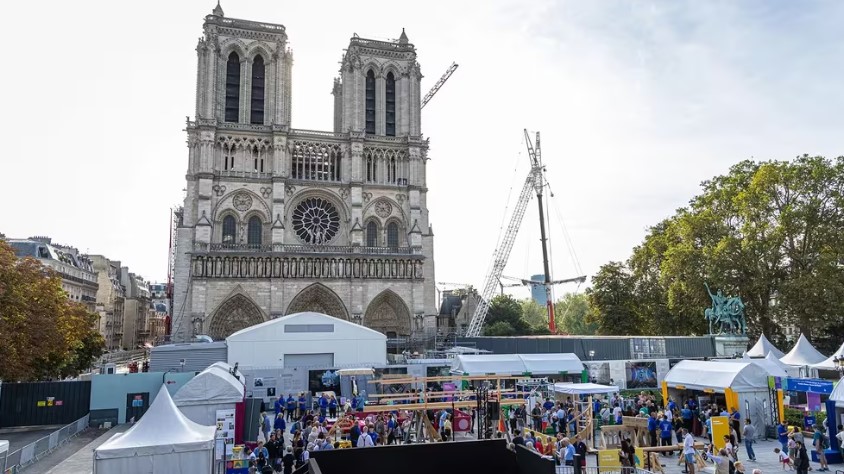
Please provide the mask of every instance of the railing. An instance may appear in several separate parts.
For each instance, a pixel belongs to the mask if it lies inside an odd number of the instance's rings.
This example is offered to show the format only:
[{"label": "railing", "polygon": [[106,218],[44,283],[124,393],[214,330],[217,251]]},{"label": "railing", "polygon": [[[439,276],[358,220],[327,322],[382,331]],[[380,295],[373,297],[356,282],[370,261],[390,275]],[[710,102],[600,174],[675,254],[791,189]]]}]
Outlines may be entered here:
[{"label": "railing", "polygon": [[272,173],[266,172],[249,171],[227,170],[218,170],[214,172],[221,177],[244,178],[264,179],[268,179],[272,177]]},{"label": "railing", "polygon": [[216,252],[278,252],[289,253],[318,254],[349,254],[372,255],[422,255],[422,249],[415,247],[379,247],[357,246],[315,245],[293,244],[278,244],[264,245],[211,243],[213,244],[195,243],[194,250],[201,252],[209,251]]},{"label": "railing", "polygon": [[34,463],[46,455],[50,453],[89,427],[89,415],[85,415],[84,417],[72,423],[9,454],[6,460],[6,473],[11,474],[15,474],[19,472],[27,466]]},{"label": "railing", "polygon": [[221,121],[217,123],[218,128],[232,130],[253,131],[269,132],[272,128],[268,125],[258,124],[253,124]]}]

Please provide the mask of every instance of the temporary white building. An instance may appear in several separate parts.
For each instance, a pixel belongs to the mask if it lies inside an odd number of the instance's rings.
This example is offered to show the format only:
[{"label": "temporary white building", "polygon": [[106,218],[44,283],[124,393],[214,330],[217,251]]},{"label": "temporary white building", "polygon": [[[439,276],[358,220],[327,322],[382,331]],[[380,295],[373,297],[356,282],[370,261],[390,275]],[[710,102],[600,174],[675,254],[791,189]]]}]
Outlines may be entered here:
[{"label": "temporary white building", "polygon": [[235,409],[236,404],[244,401],[244,384],[233,375],[229,366],[223,363],[213,365],[201,372],[183,386],[173,397],[174,402],[184,415],[194,422],[204,425],[214,425],[216,421],[216,410]]},{"label": "temporary white building", "polygon": [[572,353],[558,353],[554,354],[493,354],[457,355],[452,362],[451,373],[461,375],[488,375],[511,376],[530,374],[534,376],[565,374],[580,374],[584,370],[584,366],[578,357]]},{"label": "temporary white building", "polygon": [[[666,375],[664,379],[669,389],[682,390],[689,390],[724,393],[728,387],[738,395],[739,410],[743,415],[762,422],[767,419],[767,404],[769,399],[768,384],[769,371],[757,361],[730,360],[710,361],[684,360],[675,365]],[[786,376],[786,372],[772,368],[775,373],[769,374],[782,377]]]},{"label": "temporary white building", "polygon": [[773,354],[775,357],[780,358],[784,356],[784,353],[778,349],[768,340],[764,334],[761,334],[758,340],[754,346],[746,352],[746,356],[753,358],[761,358],[765,357],[769,354]]},{"label": "temporary white building", "polygon": [[592,383],[557,383],[553,385],[552,390],[557,393],[572,395],[574,395],[608,394],[618,392],[619,388],[616,386],[605,385]]},{"label": "temporary white building", "polygon": [[835,362],[835,358],[844,358],[844,344],[842,344],[837,351],[828,358],[820,363],[814,364],[810,366],[816,369],[829,370],[837,370],[837,366]]},{"label": "temporary white building", "polygon": [[801,334],[801,335],[797,342],[788,354],[787,354],[779,359],[784,363],[793,366],[810,366],[824,361],[826,357],[814,348],[805,336]]},{"label": "temporary white building", "polygon": [[126,473],[185,473],[210,474],[213,470],[214,437],[216,430],[216,426],[204,426],[193,422],[180,412],[167,391],[166,386],[162,387],[144,416],[127,431],[113,436],[94,451],[94,474],[119,472]]},{"label": "temporary white building", "polygon": [[340,366],[361,367],[386,365],[386,335],[379,332],[351,322],[316,312],[301,312],[275,319],[235,332],[226,339],[228,348],[228,364],[238,363],[240,367],[283,368],[308,367],[329,368]]},{"label": "temporary white building", "polygon": [[828,399],[835,402],[837,408],[844,408],[844,383],[840,382],[844,379],[843,377],[835,386]]}]

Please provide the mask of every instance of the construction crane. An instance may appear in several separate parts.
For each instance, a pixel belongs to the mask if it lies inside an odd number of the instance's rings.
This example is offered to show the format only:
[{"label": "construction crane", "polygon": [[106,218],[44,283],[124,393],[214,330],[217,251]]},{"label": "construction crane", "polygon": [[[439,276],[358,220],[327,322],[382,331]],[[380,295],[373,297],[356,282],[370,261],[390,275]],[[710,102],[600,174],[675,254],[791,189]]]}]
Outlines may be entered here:
[{"label": "construction crane", "polygon": [[458,63],[454,62],[451,65],[441,77],[424,97],[421,102],[420,109],[425,107],[425,106],[433,97],[445,83],[450,77],[458,67]]},{"label": "construction crane", "polygon": [[[528,131],[524,130],[525,138],[531,165],[529,173],[525,180],[523,187],[512,215],[503,237],[494,253],[490,268],[485,278],[480,299],[466,333],[467,337],[475,337],[480,335],[492,299],[495,295],[514,244],[532,194],[536,193],[539,209],[540,227],[544,269],[544,281],[538,282],[544,286],[546,293],[549,322],[549,329],[552,334],[556,333],[553,299],[551,293],[553,285],[565,282],[568,280],[551,281],[545,225],[545,216],[543,200],[543,190],[545,186],[544,169],[541,158],[540,133],[536,133],[535,149],[532,143]],[[582,277],[578,277],[570,281],[579,281]]]}]

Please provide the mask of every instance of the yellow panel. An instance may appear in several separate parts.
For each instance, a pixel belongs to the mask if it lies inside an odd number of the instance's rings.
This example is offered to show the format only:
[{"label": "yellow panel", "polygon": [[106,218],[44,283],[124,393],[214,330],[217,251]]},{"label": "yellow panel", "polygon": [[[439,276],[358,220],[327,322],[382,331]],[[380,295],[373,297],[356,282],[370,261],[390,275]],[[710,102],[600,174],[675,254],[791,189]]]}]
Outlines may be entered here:
[{"label": "yellow panel", "polygon": [[607,449],[603,450],[598,450],[598,465],[601,469],[614,468],[620,468],[621,464],[619,460],[618,449]]},{"label": "yellow panel", "polygon": [[720,450],[725,447],[725,443],[723,437],[730,435],[730,429],[729,418],[724,416],[715,416],[711,417],[712,433],[712,438],[715,448]]}]

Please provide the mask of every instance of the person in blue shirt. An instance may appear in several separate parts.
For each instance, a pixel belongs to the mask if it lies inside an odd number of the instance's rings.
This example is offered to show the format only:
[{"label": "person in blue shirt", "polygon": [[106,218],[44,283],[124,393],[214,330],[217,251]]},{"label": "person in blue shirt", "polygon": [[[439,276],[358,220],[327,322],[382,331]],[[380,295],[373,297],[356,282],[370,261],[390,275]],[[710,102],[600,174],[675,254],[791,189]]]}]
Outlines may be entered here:
[{"label": "person in blue shirt", "polygon": [[740,412],[734,406],[731,410],[730,417],[731,424],[736,433],[736,439],[737,443],[742,443],[741,433],[742,429],[741,424],[741,417]]},{"label": "person in blue shirt", "polygon": [[321,417],[325,417],[327,415],[328,405],[328,401],[327,397],[325,393],[323,393],[320,397],[318,401],[319,409]]},{"label": "person in blue shirt", "polygon": [[688,403],[687,403],[681,411],[681,417],[683,422],[683,426],[690,432],[692,428],[693,413]]},{"label": "person in blue shirt", "polygon": [[547,411],[552,410],[554,407],[554,403],[550,401],[550,398],[546,398],[546,400],[543,404],[543,408]]},{"label": "person in blue shirt", "polygon": [[782,452],[788,452],[788,434],[789,432],[787,424],[785,420],[782,420],[780,424],[777,427],[777,434],[778,440],[782,446]]},{"label": "person in blue shirt", "polygon": [[[673,425],[669,420],[668,422],[667,416],[663,415],[662,419],[659,424],[661,446],[671,446],[671,438],[673,431]],[[673,452],[667,453],[663,452],[663,456],[673,456]]]},{"label": "person in blue shirt", "polygon": [[337,402],[336,397],[332,395],[329,401],[328,407],[329,411],[329,415],[332,419],[337,417]]},{"label": "person in blue shirt", "polygon": [[687,403],[690,409],[693,410],[697,409],[697,402],[693,399],[695,398],[690,398]]},{"label": "person in blue shirt", "polygon": [[298,418],[302,418],[305,414],[307,411],[307,402],[304,393],[300,393],[300,394],[298,398],[298,411],[296,417]]},{"label": "person in blue shirt", "polygon": [[654,411],[649,414],[647,424],[647,428],[649,433],[650,441],[650,446],[657,446],[657,432],[659,423],[656,417],[656,412]]},{"label": "person in blue shirt", "polygon": [[288,421],[292,421],[295,415],[295,408],[296,406],[295,401],[291,394],[288,394],[288,397],[286,401],[286,412],[287,410],[286,416]]},{"label": "person in blue shirt", "polygon": [[595,399],[593,402],[593,414],[596,418],[597,417],[601,409],[601,403],[599,400]]},{"label": "person in blue shirt", "polygon": [[283,414],[284,410],[284,400],[283,396],[279,396],[277,400],[274,403],[274,410],[276,417],[280,414],[284,415]]},{"label": "person in blue shirt", "polygon": [[568,438],[564,438],[561,443],[562,447],[560,456],[564,461],[565,466],[573,466],[574,463],[575,447],[573,446]]},{"label": "person in blue shirt", "polygon": [[283,433],[286,429],[285,417],[283,413],[278,413],[275,418],[273,428],[275,430],[281,430]]}]

